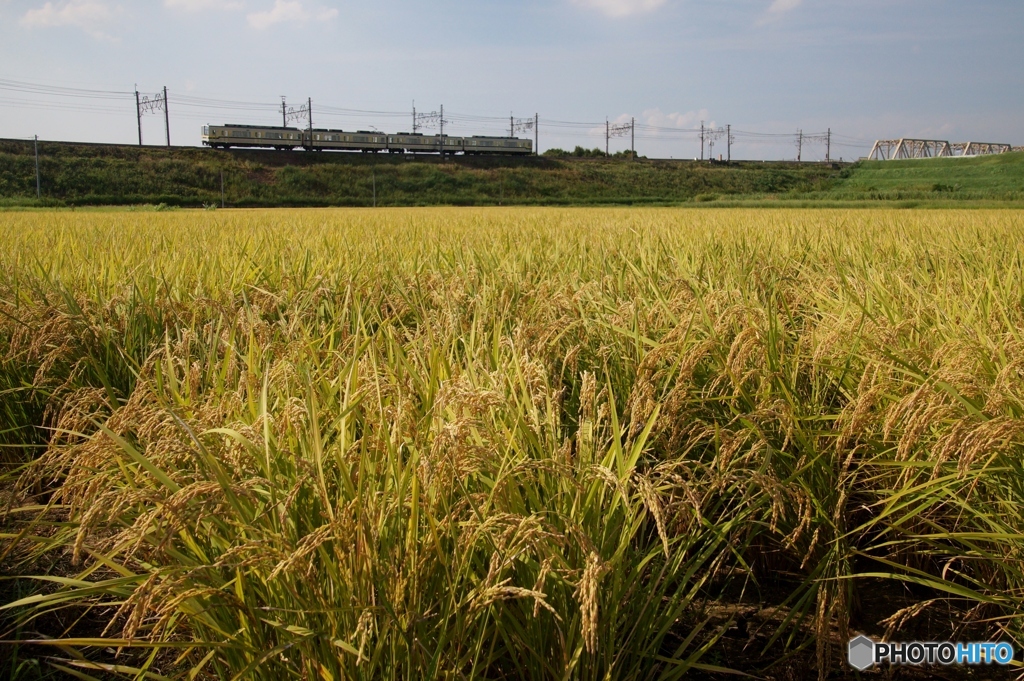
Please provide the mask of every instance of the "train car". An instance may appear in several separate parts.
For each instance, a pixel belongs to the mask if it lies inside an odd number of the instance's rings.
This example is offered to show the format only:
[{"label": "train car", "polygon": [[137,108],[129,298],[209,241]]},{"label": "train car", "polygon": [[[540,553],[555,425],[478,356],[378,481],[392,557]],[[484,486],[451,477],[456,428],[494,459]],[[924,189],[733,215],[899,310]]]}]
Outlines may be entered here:
[{"label": "train car", "polygon": [[[339,150],[373,152],[388,150],[388,138],[384,133],[368,131],[346,132],[341,130],[319,129],[313,129],[313,139],[310,147],[317,150]],[[305,136],[309,138],[309,132]]]},{"label": "train car", "polygon": [[299,147],[319,151],[330,150],[372,152],[387,151],[392,153],[509,154],[527,155],[533,152],[532,141],[517,138],[476,136],[468,138],[417,133],[400,133],[392,135],[371,131],[346,132],[342,130],[324,129],[306,130],[290,127],[228,125],[202,126],[202,145],[218,148],[272,148],[280,150],[291,150]]},{"label": "train car", "polygon": [[455,154],[463,151],[463,138],[459,137],[434,135],[430,136],[419,133],[400,133],[388,136],[389,153],[439,153],[443,150],[447,154]]},{"label": "train car", "polygon": [[293,149],[302,145],[309,134],[297,128],[290,128],[266,126],[247,126],[229,124],[219,126],[211,125],[202,127],[202,143],[207,146],[218,148],[241,147],[258,148]]},{"label": "train car", "polygon": [[444,150],[445,154],[454,154],[464,151],[464,138],[460,137],[454,137],[444,136],[443,140]]},{"label": "train car", "polygon": [[439,143],[436,136],[426,136],[421,133],[399,133],[395,135],[389,135],[387,139],[388,143],[388,151],[392,153],[407,153],[440,152]]},{"label": "train car", "polygon": [[464,149],[466,154],[514,154],[527,155],[533,152],[532,140],[515,138],[501,138],[477,136],[464,139]]}]

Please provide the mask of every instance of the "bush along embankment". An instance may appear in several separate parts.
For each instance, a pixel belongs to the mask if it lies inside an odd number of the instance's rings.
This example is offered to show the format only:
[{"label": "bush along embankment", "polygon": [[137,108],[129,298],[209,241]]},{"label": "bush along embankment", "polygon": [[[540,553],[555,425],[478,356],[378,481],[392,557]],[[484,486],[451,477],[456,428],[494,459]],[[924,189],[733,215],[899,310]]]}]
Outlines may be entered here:
[{"label": "bush along embankment", "polygon": [[[159,205],[196,207],[355,206],[648,204],[714,201],[726,197],[763,197],[801,195],[831,189],[840,171],[836,168],[814,164],[710,163],[634,160],[622,155],[610,158],[542,157],[509,158],[459,157],[446,160],[430,157],[405,158],[386,155],[256,151],[217,151],[205,149],[83,145],[44,142],[40,144],[41,205]],[[30,142],[0,142],[0,206],[36,206],[35,162]]]}]

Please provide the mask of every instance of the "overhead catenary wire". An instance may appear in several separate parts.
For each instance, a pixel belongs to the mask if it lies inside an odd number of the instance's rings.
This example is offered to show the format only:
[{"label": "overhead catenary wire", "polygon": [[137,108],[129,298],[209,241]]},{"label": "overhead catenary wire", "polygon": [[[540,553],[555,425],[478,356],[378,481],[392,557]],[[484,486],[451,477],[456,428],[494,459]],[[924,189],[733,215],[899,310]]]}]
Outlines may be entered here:
[{"label": "overhead catenary wire", "polygon": [[[136,95],[135,90],[95,89],[47,84],[0,78],[0,106],[40,110],[67,111],[124,116],[130,115],[130,109],[117,107],[114,103],[132,101]],[[574,121],[536,116],[516,122],[508,117],[448,110],[445,115],[445,127],[466,134],[489,134],[501,136],[532,130],[537,135],[541,127],[552,132],[557,140],[591,140],[595,143],[608,133],[604,121]],[[175,106],[174,118],[209,121],[211,113],[236,114],[235,125],[245,122],[273,125],[280,106],[278,102],[235,99],[197,94],[168,92],[166,101]],[[318,116],[332,126],[353,126],[376,130],[380,119],[408,119],[409,111],[346,107],[317,103]],[[621,116],[608,124],[629,129],[631,140],[685,143],[700,141],[701,128],[638,122],[633,118]],[[797,139],[798,133],[762,132],[731,127],[731,144],[739,146],[779,146]],[[871,144],[873,140],[828,131],[803,133],[804,144],[829,141],[828,146],[847,149],[863,148]],[[724,136],[725,127],[704,128],[704,136]],[[6,92],[17,96],[4,96]]]},{"label": "overhead catenary wire", "polygon": [[29,93],[80,98],[107,99],[129,99],[134,97],[134,91],[97,90],[31,83],[0,78],[0,90],[16,91]]}]

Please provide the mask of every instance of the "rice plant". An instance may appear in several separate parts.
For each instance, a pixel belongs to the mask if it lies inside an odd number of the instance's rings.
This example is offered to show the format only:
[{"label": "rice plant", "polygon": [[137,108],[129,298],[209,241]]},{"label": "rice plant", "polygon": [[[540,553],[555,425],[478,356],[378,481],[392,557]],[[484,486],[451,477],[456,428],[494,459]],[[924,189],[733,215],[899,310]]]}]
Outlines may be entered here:
[{"label": "rice plant", "polygon": [[[751,673],[801,654],[822,678],[843,668],[843,647],[852,630],[907,632],[931,612],[957,613],[953,628],[1024,645],[1024,420],[1024,216],[1018,211],[742,211],[575,209],[356,210],[0,213],[0,463],[1,636],[18,654],[4,671],[27,675],[22,662],[83,678],[679,678],[742,666]],[[863,604],[878,584],[909,589],[914,602],[878,617]],[[738,661],[728,639],[749,610],[760,616]]]}]

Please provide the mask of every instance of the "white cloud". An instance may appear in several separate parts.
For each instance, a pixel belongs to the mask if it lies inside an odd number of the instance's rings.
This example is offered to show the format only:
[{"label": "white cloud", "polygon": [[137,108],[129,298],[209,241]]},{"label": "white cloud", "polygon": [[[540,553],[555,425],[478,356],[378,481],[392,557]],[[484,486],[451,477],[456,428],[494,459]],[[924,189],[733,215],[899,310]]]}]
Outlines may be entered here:
[{"label": "white cloud", "polygon": [[658,108],[644,110],[641,120],[648,125],[663,128],[695,129],[700,127],[702,120],[705,127],[710,128],[716,127],[715,121],[711,119],[709,111],[705,109],[690,111],[684,113],[676,112],[666,114]]},{"label": "white cloud", "polygon": [[796,9],[802,4],[803,0],[773,0],[763,15],[757,20],[756,25],[761,26],[767,25],[778,20],[784,15]]},{"label": "white cloud", "polygon": [[[286,22],[303,23],[309,20],[314,14],[305,8],[300,0],[275,0],[274,6],[266,11],[250,13],[247,17],[249,25],[258,30],[263,30],[276,24]],[[320,8],[314,13],[317,21],[328,21],[338,17],[338,10],[331,8]]]},{"label": "white cloud", "polygon": [[[635,119],[638,125],[647,125],[657,128],[675,128],[681,130],[699,130],[701,122],[710,131],[719,126],[711,117],[711,113],[706,109],[701,109],[682,114],[678,112],[668,114],[657,108],[647,110]],[[634,118],[628,114],[623,114],[615,118],[609,119],[608,123],[611,127],[620,126],[629,126]],[[603,141],[606,127],[602,125],[595,128],[591,128],[586,132],[593,137],[598,137]],[[658,137],[663,135],[666,131],[658,130],[645,130],[643,134]],[[621,133],[621,137],[630,133]]]},{"label": "white cloud", "polygon": [[[613,128],[620,126],[626,126],[630,124],[632,119],[629,114],[622,114],[613,119],[609,119],[608,124]],[[591,136],[603,139],[608,131],[608,127],[605,125],[600,125],[600,126],[589,129],[587,133]],[[619,134],[612,133],[615,137],[621,136],[621,129]]]},{"label": "white cloud", "polygon": [[769,6],[768,11],[771,14],[782,14],[795,9],[802,4],[802,0],[773,0],[772,4]]},{"label": "white cloud", "polygon": [[275,24],[285,22],[303,22],[309,19],[309,14],[302,6],[300,0],[275,0],[274,7],[267,11],[250,13],[247,17],[250,26],[259,30],[263,30]]},{"label": "white cloud", "polygon": [[182,10],[188,12],[197,12],[213,10],[236,10],[240,9],[244,6],[244,2],[233,0],[164,0],[164,5],[169,8]]},{"label": "white cloud", "polygon": [[[709,111],[705,109],[690,111],[684,113],[676,112],[666,114],[659,108],[647,109],[639,116],[635,117],[636,124],[642,126],[651,126],[662,130],[641,129],[644,136],[651,137],[659,137],[678,140],[678,136],[674,138],[668,129],[689,130],[698,130],[702,122],[707,130],[712,130],[718,127],[715,121],[711,119]],[[606,134],[611,128],[612,138],[623,138],[628,144],[630,134],[628,129],[634,119],[630,114],[622,114],[608,121],[608,127],[603,124],[588,130],[588,136],[601,140],[601,148],[604,148]],[[618,126],[618,133],[614,130]]]},{"label": "white cloud", "polygon": [[616,18],[628,16],[634,14],[650,12],[664,5],[667,0],[570,0],[576,5],[588,9],[596,10],[610,17]]},{"label": "white cloud", "polygon": [[27,11],[19,23],[30,28],[39,27],[73,26],[81,29],[98,38],[110,39],[101,29],[113,21],[116,13],[121,8],[113,8],[106,3],[95,0],[71,0],[67,2],[56,4],[48,1],[40,8]]}]

